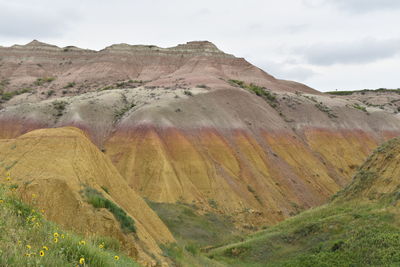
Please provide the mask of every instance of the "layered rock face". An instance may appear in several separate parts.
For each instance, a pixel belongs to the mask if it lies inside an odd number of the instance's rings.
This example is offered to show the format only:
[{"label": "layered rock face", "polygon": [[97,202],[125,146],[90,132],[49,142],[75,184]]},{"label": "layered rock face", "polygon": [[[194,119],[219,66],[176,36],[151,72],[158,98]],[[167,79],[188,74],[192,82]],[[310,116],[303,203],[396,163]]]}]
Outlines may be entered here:
[{"label": "layered rock face", "polygon": [[[239,226],[269,224],[279,221],[307,208],[320,204],[349,182],[356,169],[379,143],[400,133],[400,121],[393,108],[369,106],[353,98],[326,95],[299,83],[278,80],[242,59],[225,54],[208,42],[192,42],[172,48],[161,48],[150,46],[115,45],[98,52],[68,47],[60,48],[36,42],[27,45],[0,49],[2,67],[0,74],[5,81],[4,92],[12,92],[23,86],[31,85],[33,91],[15,96],[2,104],[3,108],[0,112],[0,138],[13,138],[32,129],[72,125],[83,129],[91,139],[112,161],[129,186],[142,196],[158,202],[184,202],[194,204],[202,209],[216,211],[234,216]],[[44,77],[54,77],[54,80],[42,83],[34,81]],[[393,94],[391,98],[400,99],[399,95]]]},{"label": "layered rock face", "polygon": [[[130,188],[108,158],[95,147],[80,129],[72,128],[43,129],[30,132],[15,139],[0,140],[0,151],[1,177],[6,177],[6,170],[12,174],[10,183],[18,185],[18,191],[26,202],[30,203],[40,209],[44,209],[45,215],[48,219],[76,232],[87,235],[96,234],[100,236],[111,236],[121,241],[129,254],[146,265],[161,259],[162,252],[158,245],[174,242],[174,239],[168,229],[139,195]],[[136,233],[127,232],[121,229],[119,221],[112,213],[105,209],[96,209],[88,202],[85,194],[87,190],[95,190],[124,210],[134,221]]]}]

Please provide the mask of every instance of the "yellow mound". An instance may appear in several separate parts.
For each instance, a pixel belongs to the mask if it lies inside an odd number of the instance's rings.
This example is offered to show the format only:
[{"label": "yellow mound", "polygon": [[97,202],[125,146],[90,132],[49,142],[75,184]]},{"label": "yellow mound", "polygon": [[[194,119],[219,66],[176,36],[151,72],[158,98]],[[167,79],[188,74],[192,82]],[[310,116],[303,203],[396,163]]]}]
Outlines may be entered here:
[{"label": "yellow mound", "polygon": [[[87,235],[95,234],[117,238],[125,245],[131,255],[150,264],[156,262],[148,255],[153,254],[160,259],[161,252],[159,244],[175,241],[173,237],[167,228],[141,197],[132,190],[118,172],[109,159],[94,146],[82,131],[71,127],[66,128],[45,129],[32,131],[14,140],[1,140],[0,145],[0,177],[3,182],[18,185],[18,191],[25,200],[44,210],[47,218],[65,227]],[[103,196],[123,209],[127,214],[133,218],[137,232],[128,234],[123,231],[114,216],[106,209],[96,209],[88,203],[83,192],[86,188],[91,188],[101,192]],[[5,179],[7,172],[11,172],[10,179]]]}]

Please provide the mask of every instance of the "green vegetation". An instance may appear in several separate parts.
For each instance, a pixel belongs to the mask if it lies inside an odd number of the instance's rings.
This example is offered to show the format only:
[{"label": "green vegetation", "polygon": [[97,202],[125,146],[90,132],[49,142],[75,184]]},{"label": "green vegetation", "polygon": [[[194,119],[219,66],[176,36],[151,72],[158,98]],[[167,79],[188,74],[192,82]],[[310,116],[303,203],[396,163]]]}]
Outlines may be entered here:
[{"label": "green vegetation", "polygon": [[129,81],[124,81],[118,82],[112,85],[108,85],[104,87],[98,89],[98,91],[110,90],[126,88],[134,88],[141,85],[146,82],[140,80],[127,80]]},{"label": "green vegetation", "polygon": [[10,92],[2,92],[4,91],[0,89],[0,92],[1,100],[7,101],[13,98],[14,96],[19,95],[30,92],[33,90],[30,88],[24,88],[19,90]]},{"label": "green vegetation", "polygon": [[114,114],[115,121],[117,121],[121,119],[124,115],[126,113],[136,106],[136,104],[132,103],[128,104],[127,103],[124,107],[119,110],[115,111]]},{"label": "green vegetation", "polygon": [[271,92],[265,88],[256,85],[251,83],[247,84],[243,81],[230,79],[229,82],[233,85],[238,86],[244,89],[246,89],[254,93],[258,96],[262,97],[265,100],[274,108],[276,108],[278,103],[276,96]]},{"label": "green vegetation", "polygon": [[64,87],[65,89],[69,88],[73,88],[76,84],[75,82],[70,82],[65,86]]},{"label": "green vegetation", "polygon": [[41,86],[45,84],[50,83],[55,80],[55,77],[43,77],[41,78],[37,78],[37,79],[34,83],[34,85],[39,86]]},{"label": "green vegetation", "polygon": [[57,118],[58,117],[62,116],[65,109],[68,104],[66,101],[54,101],[52,104],[54,109],[55,109],[57,113],[56,114]]},{"label": "green vegetation", "polygon": [[136,233],[136,230],[134,220],[128,215],[127,215],[125,211],[113,202],[103,196],[100,192],[93,188],[86,186],[83,192],[86,198],[88,203],[89,203],[94,207],[99,209],[104,208],[110,211],[119,222],[121,226],[121,229],[127,233]]},{"label": "green vegetation", "polygon": [[208,89],[209,87],[208,86],[203,84],[196,85],[197,89],[198,88]]},{"label": "green vegetation", "polygon": [[332,204],[304,212],[275,226],[251,236],[244,241],[216,249],[209,253],[209,257],[232,266],[345,266],[398,266],[400,262],[400,228],[398,224],[399,214],[378,204],[361,204],[354,202]]},{"label": "green vegetation", "polygon": [[364,112],[368,112],[367,111],[366,107],[362,106],[357,103],[353,105],[354,108],[360,110]]},{"label": "green vegetation", "polygon": [[161,219],[168,227],[178,241],[180,245],[187,246],[192,246],[199,247],[220,245],[238,238],[239,232],[234,227],[230,218],[226,216],[213,213],[200,214],[194,205],[190,205],[181,203],[169,204],[171,203],[158,203],[147,200],[148,205],[156,212]]},{"label": "green vegetation", "polygon": [[337,115],[333,113],[331,109],[327,106],[321,102],[317,103],[315,105],[316,109],[317,108],[321,111],[327,114],[329,118],[337,118]]},{"label": "green vegetation", "polygon": [[184,94],[188,96],[193,96],[193,93],[192,92],[188,90],[184,90]]},{"label": "green vegetation", "polygon": [[389,160],[396,160],[400,143],[400,139],[396,138],[385,143],[377,149],[374,152],[360,168],[350,185],[333,196],[329,204],[303,212],[277,225],[249,236],[246,240],[214,249],[209,252],[208,257],[231,266],[327,266],[400,266],[400,210],[398,209],[400,202],[399,185],[386,193],[375,194],[375,184],[379,185],[390,181],[379,176],[379,166],[374,169],[374,163],[385,164],[389,170],[393,167]]},{"label": "green vegetation", "polygon": [[15,190],[9,189],[9,185],[4,184],[0,184],[0,266],[40,266],[49,267],[58,266],[62,267],[73,266],[94,266],[98,267],[109,266],[129,266],[138,267],[139,265],[129,258],[121,253],[118,241],[107,237],[94,237],[86,238],[63,230],[56,225],[46,220],[43,215],[46,211],[42,211],[38,212],[29,205],[20,200]]},{"label": "green vegetation", "polygon": [[380,89],[366,89],[354,91],[337,91],[325,92],[328,94],[335,95],[346,96],[351,95],[357,93],[364,94],[370,92],[382,92],[395,93],[400,94],[400,88],[396,89],[378,88]]},{"label": "green vegetation", "polygon": [[162,247],[165,256],[173,260],[176,266],[227,266],[205,257],[204,252],[214,247],[238,240],[241,233],[234,227],[230,217],[213,213],[208,213],[198,210],[196,206],[182,203],[158,203],[147,200],[148,205],[156,212],[161,219],[168,227],[177,241],[177,243],[170,244]]},{"label": "green vegetation", "polygon": [[55,91],[53,90],[49,90],[47,93],[47,97],[49,97],[55,94]]}]

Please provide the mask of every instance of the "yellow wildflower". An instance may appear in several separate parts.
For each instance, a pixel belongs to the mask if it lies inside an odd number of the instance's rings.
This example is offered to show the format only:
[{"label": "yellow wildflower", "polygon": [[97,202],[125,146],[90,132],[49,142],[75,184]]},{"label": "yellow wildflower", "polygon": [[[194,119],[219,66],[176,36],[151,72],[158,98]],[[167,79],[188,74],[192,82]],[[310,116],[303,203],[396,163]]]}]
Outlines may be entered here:
[{"label": "yellow wildflower", "polygon": [[37,196],[37,195],[33,193],[32,196],[32,198],[36,198]]},{"label": "yellow wildflower", "polygon": [[61,238],[64,239],[65,237],[65,235],[63,234],[61,234]]},{"label": "yellow wildflower", "polygon": [[30,257],[32,255],[28,253],[25,254],[26,257]]},{"label": "yellow wildflower", "polygon": [[54,243],[58,243],[58,238],[55,238],[53,239]]},{"label": "yellow wildflower", "polygon": [[52,235],[56,238],[60,237],[58,236],[60,235],[56,232]]},{"label": "yellow wildflower", "polygon": [[114,256],[114,258],[117,262],[119,260],[119,256],[115,255],[117,256]]},{"label": "yellow wildflower", "polygon": [[42,248],[47,251],[50,249],[46,246],[43,246]]},{"label": "yellow wildflower", "polygon": [[27,248],[30,249],[31,249],[31,246],[30,245],[26,245]]},{"label": "yellow wildflower", "polygon": [[45,254],[45,253],[42,249],[39,254],[42,258]]},{"label": "yellow wildflower", "polygon": [[4,203],[4,200],[2,199],[0,199],[0,204]]},{"label": "yellow wildflower", "polygon": [[84,258],[80,258],[79,262],[82,266],[85,262],[85,259]]},{"label": "yellow wildflower", "polygon": [[82,239],[79,243],[79,245],[85,245],[87,243],[83,240]]},{"label": "yellow wildflower", "polygon": [[39,212],[44,213],[45,213],[45,210],[43,209]]}]

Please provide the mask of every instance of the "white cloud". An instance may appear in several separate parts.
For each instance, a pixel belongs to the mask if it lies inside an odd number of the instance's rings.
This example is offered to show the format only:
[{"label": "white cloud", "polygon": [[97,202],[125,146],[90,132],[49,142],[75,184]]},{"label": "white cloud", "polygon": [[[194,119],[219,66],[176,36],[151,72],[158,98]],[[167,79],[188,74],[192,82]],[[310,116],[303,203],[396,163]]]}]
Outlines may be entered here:
[{"label": "white cloud", "polygon": [[302,55],[308,63],[318,65],[347,64],[357,64],[368,63],[395,56],[396,54],[400,53],[400,39],[377,40],[373,38],[366,38],[366,39],[354,41],[353,42],[327,43],[313,44],[308,46],[295,49],[296,53]]},{"label": "white cloud", "polygon": [[400,1],[396,0],[327,0],[325,1],[341,9],[356,13],[361,13],[373,11],[392,9],[400,8]]}]

